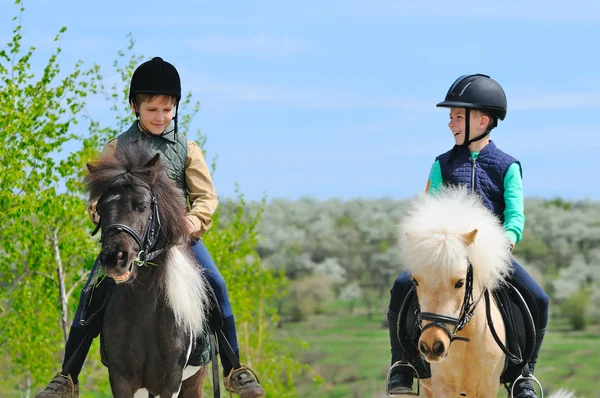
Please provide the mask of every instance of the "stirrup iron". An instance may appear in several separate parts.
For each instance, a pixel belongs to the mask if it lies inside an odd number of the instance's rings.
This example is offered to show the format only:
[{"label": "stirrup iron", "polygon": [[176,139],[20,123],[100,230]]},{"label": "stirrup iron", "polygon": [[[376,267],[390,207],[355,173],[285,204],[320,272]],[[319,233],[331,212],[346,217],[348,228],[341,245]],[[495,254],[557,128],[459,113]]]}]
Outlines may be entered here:
[{"label": "stirrup iron", "polygon": [[545,397],[544,396],[543,388],[540,382],[533,374],[529,374],[528,376],[523,376],[521,373],[515,380],[512,385],[510,397],[514,397],[514,389],[517,384],[520,380],[530,380],[532,381],[539,386],[541,396],[539,397],[541,398]]},{"label": "stirrup iron", "polygon": [[[387,375],[386,380],[386,394],[388,397],[405,396],[419,396],[420,392],[420,381],[418,373],[416,369],[409,363],[405,361],[396,361],[390,368]],[[402,395],[394,394],[390,394],[389,385],[390,380],[392,372],[395,368],[410,368],[416,380],[417,389],[416,393],[412,391],[408,393],[403,393]]]}]

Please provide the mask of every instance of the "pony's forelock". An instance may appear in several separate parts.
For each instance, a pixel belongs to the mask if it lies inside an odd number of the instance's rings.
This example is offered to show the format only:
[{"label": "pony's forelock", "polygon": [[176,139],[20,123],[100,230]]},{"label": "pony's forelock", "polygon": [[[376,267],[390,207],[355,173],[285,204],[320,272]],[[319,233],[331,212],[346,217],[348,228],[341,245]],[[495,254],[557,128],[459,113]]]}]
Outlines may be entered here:
[{"label": "pony's forelock", "polygon": [[157,199],[159,206],[159,213],[163,227],[161,238],[166,242],[177,244],[187,241],[189,237],[187,230],[186,211],[183,195],[167,175],[164,161],[157,169],[145,165],[152,160],[155,154],[145,142],[139,141],[117,147],[115,151],[108,151],[95,162],[91,164],[90,172],[86,175],[85,180],[88,190],[91,199],[97,199],[103,192],[112,187],[120,185],[144,185],[150,187]]},{"label": "pony's forelock", "polygon": [[[466,271],[467,258],[473,263],[475,282],[492,290],[501,285],[510,271],[511,258],[508,250],[509,242],[499,221],[485,206],[478,195],[470,192],[465,187],[446,187],[434,194],[424,194],[412,201],[405,216],[398,225],[397,232],[402,260],[407,270],[414,274],[449,276],[459,271]],[[474,242],[467,246],[463,236],[477,229]]]}]

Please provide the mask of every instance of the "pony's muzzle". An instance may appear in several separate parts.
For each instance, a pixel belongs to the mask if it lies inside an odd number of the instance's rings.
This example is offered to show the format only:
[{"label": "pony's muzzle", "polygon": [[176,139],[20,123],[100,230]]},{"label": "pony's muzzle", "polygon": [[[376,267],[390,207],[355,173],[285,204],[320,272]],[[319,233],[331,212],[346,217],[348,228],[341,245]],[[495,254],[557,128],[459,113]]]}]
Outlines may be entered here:
[{"label": "pony's muzzle", "polygon": [[433,354],[439,356],[441,356],[444,352],[445,354],[445,348],[444,343],[438,340],[438,341],[435,342],[433,348]]},{"label": "pony's muzzle", "polygon": [[107,247],[103,247],[101,251],[101,261],[102,265],[106,267],[117,268],[124,268],[128,266],[130,262],[129,259],[129,253],[125,250],[120,250]]},{"label": "pony's muzzle", "polygon": [[441,361],[446,357],[450,343],[447,335],[439,330],[429,329],[424,332],[419,341],[419,350],[428,362],[432,363]]},{"label": "pony's muzzle", "polygon": [[428,345],[423,341],[421,341],[420,346],[420,351],[426,356],[430,355],[438,356],[438,357],[445,353],[445,347],[443,342],[439,340],[437,340],[434,344],[432,349],[430,349]]},{"label": "pony's muzzle", "polygon": [[430,352],[430,350],[428,346],[425,342],[421,341],[419,345],[420,352],[425,356],[428,356]]},{"label": "pony's muzzle", "polygon": [[419,347],[420,351],[425,357],[428,362],[439,362],[446,357],[446,348],[443,342],[438,340],[433,343],[433,348],[430,348],[428,344],[423,341],[420,342]]},{"label": "pony's muzzle", "polygon": [[106,247],[102,249],[100,257],[101,264],[107,276],[113,279],[117,283],[127,282],[132,276],[132,269],[133,263],[129,258],[129,252],[126,251],[112,250]]}]

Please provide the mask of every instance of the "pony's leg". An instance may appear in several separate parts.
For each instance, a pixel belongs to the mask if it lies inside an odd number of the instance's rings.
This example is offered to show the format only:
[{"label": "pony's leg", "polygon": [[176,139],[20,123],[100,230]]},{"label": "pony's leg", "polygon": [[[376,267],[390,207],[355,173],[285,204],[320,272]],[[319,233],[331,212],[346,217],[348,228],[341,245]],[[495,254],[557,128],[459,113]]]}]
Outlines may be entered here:
[{"label": "pony's leg", "polygon": [[181,376],[177,380],[183,380],[176,385],[172,383],[173,380],[167,382],[158,397],[173,398],[183,397],[188,398],[202,398],[202,392],[205,369],[207,367],[191,367],[198,370],[190,376],[182,372]]},{"label": "pony's leg", "polygon": [[138,388],[132,385],[131,381],[119,375],[114,374],[109,371],[109,377],[112,394],[114,398],[133,398],[135,393]]},{"label": "pony's leg", "polygon": [[206,373],[206,366],[203,366],[198,369],[198,371],[188,378],[183,381],[181,389],[178,398],[201,398],[203,394],[203,389],[204,381]]},{"label": "pony's leg", "polygon": [[427,380],[421,381],[420,380],[420,384],[419,397],[432,398],[433,394],[431,390],[431,386],[430,379]]},{"label": "pony's leg", "polygon": [[429,398],[433,398],[433,394],[429,390],[423,389],[420,393],[419,395],[420,397]]}]

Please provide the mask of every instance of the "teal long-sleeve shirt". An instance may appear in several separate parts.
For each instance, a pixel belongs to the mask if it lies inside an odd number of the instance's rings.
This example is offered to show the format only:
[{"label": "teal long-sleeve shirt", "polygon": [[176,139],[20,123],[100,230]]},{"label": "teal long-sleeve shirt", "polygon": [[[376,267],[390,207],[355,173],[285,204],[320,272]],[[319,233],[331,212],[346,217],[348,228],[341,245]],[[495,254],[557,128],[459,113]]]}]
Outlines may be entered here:
[{"label": "teal long-sleeve shirt", "polygon": [[[521,241],[525,222],[523,191],[522,181],[519,164],[513,163],[508,169],[504,179],[504,198],[505,202],[504,219],[504,228],[507,236],[512,243],[515,244]],[[431,169],[429,177],[428,188],[427,192],[433,194],[438,191],[443,187],[444,183],[440,166],[439,161],[436,160]],[[476,159],[480,152],[471,152],[472,158]]]}]

